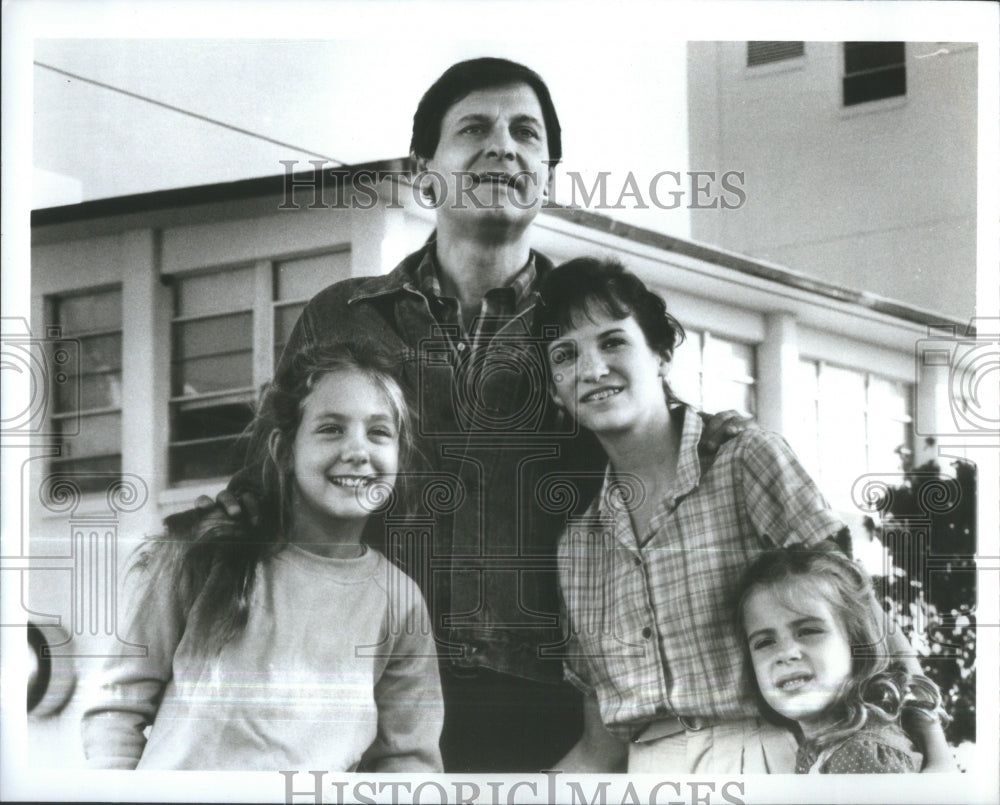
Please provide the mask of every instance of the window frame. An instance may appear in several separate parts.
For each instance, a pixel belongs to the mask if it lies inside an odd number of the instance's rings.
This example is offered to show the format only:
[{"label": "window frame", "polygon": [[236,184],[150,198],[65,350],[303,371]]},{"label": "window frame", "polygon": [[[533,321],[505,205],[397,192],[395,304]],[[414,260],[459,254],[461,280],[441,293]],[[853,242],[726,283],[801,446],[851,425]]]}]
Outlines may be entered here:
[{"label": "window frame", "polygon": [[[884,42],[879,41],[849,42],[841,42],[842,65],[841,88],[841,107],[846,110],[862,108],[870,108],[870,104],[898,101],[908,97],[907,55],[906,43],[902,41]],[[848,83],[858,84],[857,79],[886,74],[890,71],[901,71],[902,79],[902,91],[871,97],[865,97],[848,102]],[[901,49],[901,56],[899,61],[861,69],[848,70],[848,56],[851,46],[871,46],[873,45],[899,45]]]},{"label": "window frame", "polygon": [[[86,287],[44,295],[43,308],[47,326],[59,328],[61,339],[82,341],[88,339],[118,336],[118,366],[116,370],[84,372],[82,348],[76,382],[82,384],[85,377],[118,375],[119,404],[84,408],[82,396],[77,397],[81,407],[60,410],[59,395],[51,377],[48,389],[53,404],[47,416],[54,431],[58,431],[60,422],[78,420],[80,425],[75,434],[64,436],[60,433],[53,433],[57,444],[72,447],[65,439],[82,434],[87,418],[117,416],[117,442],[115,451],[79,456],[66,455],[62,448],[59,455],[50,456],[48,463],[49,472],[53,474],[86,474],[87,471],[74,469],[74,464],[95,460],[117,460],[117,469],[93,471],[105,479],[110,475],[121,475],[123,471],[123,433],[122,426],[123,408],[121,400],[123,378],[124,322],[124,300],[121,282]],[[60,306],[68,300],[111,294],[118,294],[118,315],[117,326],[103,327],[84,331],[67,330],[65,323],[60,320]],[[98,494],[107,484],[106,479],[98,490],[81,485],[81,494]]]},{"label": "window frame", "polygon": [[685,341],[679,348],[683,349],[684,344],[697,345],[697,363],[696,372],[698,396],[698,401],[689,401],[700,410],[705,410],[706,398],[705,391],[706,387],[705,380],[706,371],[705,358],[709,345],[712,341],[743,346],[749,348],[752,358],[752,375],[733,376],[728,374],[723,380],[728,383],[733,383],[750,389],[749,394],[750,410],[745,413],[751,416],[756,416],[759,409],[758,391],[759,373],[757,344],[737,338],[724,337],[707,329],[685,328]]},{"label": "window frame", "polygon": [[[168,323],[169,364],[171,368],[168,404],[167,489],[214,483],[228,478],[227,474],[208,476],[187,476],[179,474],[174,457],[174,448],[213,443],[239,445],[240,435],[226,434],[190,439],[175,439],[176,418],[179,411],[213,407],[212,403],[229,402],[238,405],[247,404],[252,414],[255,409],[260,389],[273,377],[279,355],[275,353],[276,321],[279,309],[307,303],[315,293],[332,283],[351,275],[349,261],[346,276],[322,276],[315,289],[309,296],[278,300],[278,270],[281,264],[297,260],[346,254],[351,255],[351,242],[257,259],[207,266],[163,276],[164,283],[172,287],[171,311]],[[174,395],[175,326],[185,322],[246,313],[251,313],[251,385],[187,395]],[[176,291],[173,286],[187,279],[248,269],[252,272],[251,307],[181,316],[176,315]]]},{"label": "window frame", "polygon": [[[815,472],[822,485],[825,458],[822,452],[821,430],[824,407],[832,404],[830,400],[824,401],[821,395],[822,372],[827,368],[853,373],[863,378],[864,398],[860,406],[864,421],[864,467],[857,468],[859,473],[892,473],[899,468],[876,466],[872,461],[878,457],[871,454],[875,445],[873,434],[880,422],[892,421],[904,425],[905,439],[900,447],[912,452],[915,442],[914,421],[914,384],[891,376],[864,369],[848,366],[824,359],[800,356],[799,365],[811,367],[813,382],[809,398],[803,392],[799,399],[800,405],[811,405],[811,441],[809,455],[814,456],[817,466],[811,469]],[[902,396],[906,405],[906,413],[899,417],[876,416],[877,410],[872,400],[873,379],[900,385],[906,390]]]}]

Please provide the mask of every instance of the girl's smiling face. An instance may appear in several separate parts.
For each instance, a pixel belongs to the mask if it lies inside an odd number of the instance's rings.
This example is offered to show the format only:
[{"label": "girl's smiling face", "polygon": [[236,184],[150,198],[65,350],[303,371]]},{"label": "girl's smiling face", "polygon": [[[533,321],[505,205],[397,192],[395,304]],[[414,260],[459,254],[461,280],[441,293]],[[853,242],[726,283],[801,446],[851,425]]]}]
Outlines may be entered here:
[{"label": "girl's smiling face", "polygon": [[618,320],[594,305],[575,318],[573,327],[547,346],[552,380],[552,396],[584,426],[599,436],[608,436],[640,428],[653,411],[667,407],[663,379],[668,362],[650,348],[639,324],[632,315]]},{"label": "girl's smiling face", "polygon": [[748,593],[743,606],[743,619],[751,660],[761,694],[769,706],[782,716],[798,722],[806,738],[810,738],[837,718],[836,705],[852,670],[852,654],[850,642],[842,624],[819,593],[813,587],[797,582],[791,582],[797,589],[793,609],[787,589],[783,595],[772,586],[757,586]]},{"label": "girl's smiling face", "polygon": [[345,370],[324,374],[303,401],[301,420],[293,443],[293,467],[294,475],[293,514],[296,530],[312,527],[316,533],[334,532],[347,521],[363,521],[384,498],[386,490],[395,484],[399,459],[399,430],[393,410],[383,391],[362,372]]}]

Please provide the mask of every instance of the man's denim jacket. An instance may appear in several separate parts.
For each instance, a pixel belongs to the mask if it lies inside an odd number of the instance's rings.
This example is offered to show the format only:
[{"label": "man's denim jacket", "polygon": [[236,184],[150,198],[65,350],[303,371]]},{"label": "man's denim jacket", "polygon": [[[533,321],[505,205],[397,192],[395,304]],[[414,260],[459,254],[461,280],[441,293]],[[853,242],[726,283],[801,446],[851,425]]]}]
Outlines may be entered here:
[{"label": "man's denim jacket", "polygon": [[[560,651],[565,632],[560,622],[555,549],[566,515],[584,510],[600,485],[606,460],[595,440],[561,415],[549,396],[545,349],[535,328],[534,303],[504,322],[486,346],[474,348],[447,334],[431,315],[429,304],[414,284],[413,273],[430,245],[409,256],[387,276],[348,279],[328,287],[312,298],[296,325],[281,359],[285,361],[304,344],[363,338],[376,342],[402,363],[404,381],[415,408],[417,444],[425,464],[409,487],[416,487],[417,510],[400,516],[390,509],[377,527],[385,529],[386,552],[417,580],[427,600],[441,658],[458,666],[482,666],[531,679],[556,681],[562,678]],[[538,276],[551,268],[550,260],[535,253]]]}]

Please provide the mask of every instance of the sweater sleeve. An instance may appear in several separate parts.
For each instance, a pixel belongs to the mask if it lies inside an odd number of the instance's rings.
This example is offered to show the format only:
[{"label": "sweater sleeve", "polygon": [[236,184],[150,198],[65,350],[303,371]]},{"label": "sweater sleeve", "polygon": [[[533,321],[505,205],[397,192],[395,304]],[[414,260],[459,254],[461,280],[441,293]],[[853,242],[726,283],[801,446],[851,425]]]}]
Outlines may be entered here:
[{"label": "sweater sleeve", "polygon": [[146,743],[145,729],[154,721],[164,689],[172,676],[173,657],[183,631],[183,619],[173,590],[162,580],[150,577],[147,570],[135,570],[139,587],[122,636],[117,640],[98,677],[92,681],[82,720],[83,747],[88,767],[96,769],[135,769],[140,760]]},{"label": "sweater sleeve", "polygon": [[384,669],[376,682],[374,694],[378,712],[377,737],[365,754],[362,767],[378,773],[441,773],[443,768],[439,744],[443,722],[443,703],[436,650],[431,621],[423,598],[417,585],[407,575],[397,571],[402,578],[399,584],[394,585],[400,594],[399,599],[391,602],[391,612],[398,613],[390,627],[396,631],[391,652]]},{"label": "sweater sleeve", "polygon": [[810,546],[837,535],[846,525],[833,513],[823,495],[787,443],[780,435],[760,429],[749,429],[738,436],[742,443],[742,483],[748,515],[759,536],[766,536],[778,546],[785,547],[795,544]]}]

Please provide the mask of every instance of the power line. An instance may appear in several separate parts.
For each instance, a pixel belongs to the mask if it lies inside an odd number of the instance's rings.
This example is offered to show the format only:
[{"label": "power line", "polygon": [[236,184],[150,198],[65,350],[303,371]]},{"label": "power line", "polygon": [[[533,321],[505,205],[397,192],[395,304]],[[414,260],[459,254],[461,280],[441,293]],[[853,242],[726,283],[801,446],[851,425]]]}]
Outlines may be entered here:
[{"label": "power line", "polygon": [[287,142],[282,141],[188,110],[130,91],[49,65],[35,60],[34,65],[71,78],[87,83],[193,118],[245,135],[273,144],[294,150],[301,153],[341,165],[347,164],[341,160],[315,152]]}]

